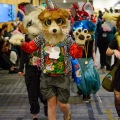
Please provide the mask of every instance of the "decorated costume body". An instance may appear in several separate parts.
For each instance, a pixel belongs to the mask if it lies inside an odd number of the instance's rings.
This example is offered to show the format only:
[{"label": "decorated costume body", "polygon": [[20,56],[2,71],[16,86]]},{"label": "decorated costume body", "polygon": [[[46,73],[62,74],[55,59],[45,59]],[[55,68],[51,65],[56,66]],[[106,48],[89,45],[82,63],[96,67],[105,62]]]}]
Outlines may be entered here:
[{"label": "decorated costume body", "polygon": [[[93,56],[93,54],[95,51],[94,49],[96,25],[96,18],[92,17],[94,18],[90,17],[93,15],[93,8],[89,2],[84,4],[82,5],[84,6],[79,6],[83,8],[79,9],[81,8],[78,9],[78,5],[76,4],[73,5],[76,10],[77,15],[76,13],[78,20],[74,22],[73,27],[74,32],[73,33],[75,40],[75,41],[78,45],[82,45],[84,48],[84,49],[83,53],[82,58],[74,59],[77,57],[73,55],[77,54],[76,53],[76,44],[70,48],[72,49],[71,55],[73,58],[71,59],[73,67],[73,71],[74,79],[77,85],[78,91],[79,94],[83,95],[83,101],[88,102],[89,102],[91,93],[95,94],[100,88],[100,78],[98,73],[95,67],[95,60]],[[85,13],[83,14],[78,14],[80,13]],[[78,74],[79,73],[81,74]]]},{"label": "decorated costume body", "polygon": [[[50,9],[49,7],[43,11],[38,17],[39,19],[42,23],[42,34],[41,34],[36,38],[28,43],[26,42],[21,41],[21,47],[25,52],[30,53],[35,52],[33,51],[39,50],[40,62],[40,66],[39,66],[42,71],[40,86],[42,94],[43,94],[44,98],[48,100],[48,119],[51,120],[56,120],[56,102],[60,108],[60,109],[64,114],[64,119],[67,120],[71,120],[69,107],[68,103],[68,101],[70,94],[70,76],[69,72],[71,71],[71,63],[69,57],[69,52],[70,48],[73,43],[72,38],[66,33],[69,33],[70,23],[68,19],[69,15],[69,12],[63,9],[57,8]],[[81,57],[82,55],[82,47],[78,47],[76,55],[77,57]]]}]

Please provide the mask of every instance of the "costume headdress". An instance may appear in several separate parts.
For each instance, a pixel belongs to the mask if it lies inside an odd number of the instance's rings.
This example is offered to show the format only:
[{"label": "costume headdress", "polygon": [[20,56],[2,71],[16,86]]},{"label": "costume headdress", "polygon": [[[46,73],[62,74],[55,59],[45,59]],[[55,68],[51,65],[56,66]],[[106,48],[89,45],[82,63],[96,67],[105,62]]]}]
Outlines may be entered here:
[{"label": "costume headdress", "polygon": [[31,4],[27,2],[21,2],[23,3],[19,3],[18,6],[18,11],[17,16],[21,22],[23,19],[24,15],[27,15],[31,12],[35,10],[35,7]]},{"label": "costume headdress", "polygon": [[46,5],[47,9],[51,10],[50,11],[58,9],[57,5],[55,4],[56,3],[51,0],[46,0],[46,3],[47,7]]},{"label": "costume headdress", "polygon": [[91,4],[90,2],[82,3],[84,2],[78,2],[78,4],[72,4],[71,11],[72,12],[76,22],[78,19],[79,21],[88,19],[95,23],[96,23],[96,17],[94,15],[94,8]]}]

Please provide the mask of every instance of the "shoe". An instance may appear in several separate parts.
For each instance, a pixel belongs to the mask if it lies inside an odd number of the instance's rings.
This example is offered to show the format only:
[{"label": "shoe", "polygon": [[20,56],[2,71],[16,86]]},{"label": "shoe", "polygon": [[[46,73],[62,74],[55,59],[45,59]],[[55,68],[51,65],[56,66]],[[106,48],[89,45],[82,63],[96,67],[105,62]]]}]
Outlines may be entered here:
[{"label": "shoe", "polygon": [[38,118],[33,118],[33,120],[38,120]]},{"label": "shoe", "polygon": [[101,66],[100,69],[103,69],[104,67],[105,66]]},{"label": "shoe", "polygon": [[83,102],[88,103],[89,103],[89,99],[88,98],[84,98],[83,101]]},{"label": "shoe", "polygon": [[87,96],[83,95],[83,100],[82,98],[83,102],[88,103],[89,102],[89,98]]},{"label": "shoe", "polygon": [[48,114],[48,106],[46,105],[44,105],[44,114],[47,118]]},{"label": "shoe", "polygon": [[80,96],[83,94],[79,91],[77,91],[77,94]]},{"label": "shoe", "polygon": [[106,70],[110,71],[111,70],[111,66],[106,66]]},{"label": "shoe", "polygon": [[87,95],[88,100],[91,100],[91,96],[89,95]]},{"label": "shoe", "polygon": [[17,71],[13,70],[9,70],[9,74],[14,74],[19,73]]}]

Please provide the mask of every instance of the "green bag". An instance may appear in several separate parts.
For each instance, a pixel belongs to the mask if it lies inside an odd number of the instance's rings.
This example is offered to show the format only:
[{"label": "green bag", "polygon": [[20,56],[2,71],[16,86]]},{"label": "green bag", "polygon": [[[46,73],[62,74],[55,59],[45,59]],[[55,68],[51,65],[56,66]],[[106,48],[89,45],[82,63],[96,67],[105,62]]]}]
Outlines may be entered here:
[{"label": "green bag", "polygon": [[93,59],[91,58],[79,58],[78,61],[80,65],[81,70],[81,74],[82,78],[81,82],[78,87],[78,89],[80,89],[84,95],[90,95],[91,93],[95,94],[100,88],[101,84],[100,81],[100,77],[98,72],[94,65]]},{"label": "green bag", "polygon": [[118,61],[110,72],[106,75],[102,81],[102,87],[109,92],[113,92],[113,84],[115,73],[118,68],[120,64],[120,61]]}]

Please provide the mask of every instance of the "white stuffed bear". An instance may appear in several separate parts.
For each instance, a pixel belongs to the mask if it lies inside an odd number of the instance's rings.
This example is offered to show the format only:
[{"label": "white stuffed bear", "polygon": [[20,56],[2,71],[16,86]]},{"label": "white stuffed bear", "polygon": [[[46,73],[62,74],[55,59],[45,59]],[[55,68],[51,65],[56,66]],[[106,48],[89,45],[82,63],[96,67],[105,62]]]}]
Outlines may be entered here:
[{"label": "white stuffed bear", "polygon": [[22,44],[25,40],[25,35],[21,33],[17,33],[13,35],[12,36],[9,41],[9,42],[14,45],[20,45],[18,46],[22,45]]}]

